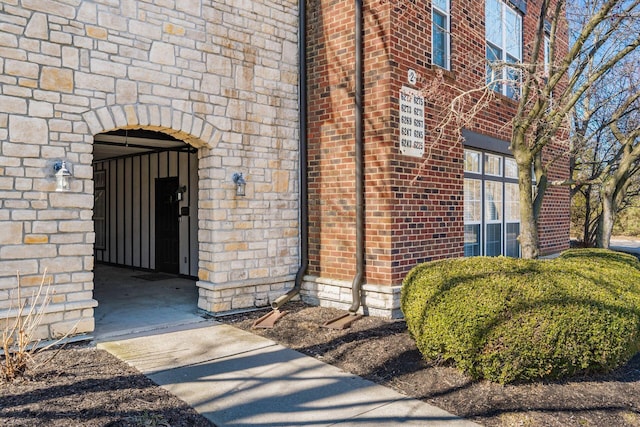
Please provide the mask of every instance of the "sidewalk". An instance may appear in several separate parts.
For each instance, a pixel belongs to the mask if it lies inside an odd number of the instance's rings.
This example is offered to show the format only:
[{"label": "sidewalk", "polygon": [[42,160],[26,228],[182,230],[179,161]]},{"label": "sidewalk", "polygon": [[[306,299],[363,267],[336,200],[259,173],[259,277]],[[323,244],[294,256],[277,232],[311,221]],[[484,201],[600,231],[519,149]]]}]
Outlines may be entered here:
[{"label": "sidewalk", "polygon": [[612,238],[610,242],[610,249],[620,251],[636,255],[640,260],[640,239],[625,238],[621,238]]},{"label": "sidewalk", "polygon": [[392,426],[401,425],[424,426],[478,426],[435,407],[408,397],[277,344],[272,341],[233,327],[215,322],[205,322],[197,324],[159,331],[156,335],[129,336],[96,344],[98,348],[106,350],[123,360],[190,405],[217,426]]}]

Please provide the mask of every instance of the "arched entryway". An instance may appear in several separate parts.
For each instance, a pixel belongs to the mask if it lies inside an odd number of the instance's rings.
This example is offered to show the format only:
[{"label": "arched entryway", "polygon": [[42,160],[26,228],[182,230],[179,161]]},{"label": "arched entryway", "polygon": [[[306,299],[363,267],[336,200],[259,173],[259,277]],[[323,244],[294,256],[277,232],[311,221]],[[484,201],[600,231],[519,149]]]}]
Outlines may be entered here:
[{"label": "arched entryway", "polygon": [[95,135],[93,144],[94,206],[94,297],[99,303],[95,310],[96,336],[102,337],[203,320],[197,310],[198,234],[198,166],[197,149],[165,133],[144,129],[121,129]]}]

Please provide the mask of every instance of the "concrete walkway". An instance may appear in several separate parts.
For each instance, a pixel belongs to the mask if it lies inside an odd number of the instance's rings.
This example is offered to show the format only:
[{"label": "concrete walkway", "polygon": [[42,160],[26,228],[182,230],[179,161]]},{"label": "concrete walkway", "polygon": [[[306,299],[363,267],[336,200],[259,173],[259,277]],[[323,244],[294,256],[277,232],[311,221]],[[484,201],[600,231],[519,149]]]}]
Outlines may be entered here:
[{"label": "concrete walkway", "polygon": [[187,403],[217,426],[392,426],[401,425],[424,426],[476,426],[477,424],[458,418],[443,410],[401,394],[279,345],[272,341],[239,329],[212,321],[208,321],[147,333],[143,336],[130,336],[98,343],[98,348],[104,349],[126,362]]},{"label": "concrete walkway", "polygon": [[610,249],[620,251],[636,255],[640,260],[640,239],[635,239],[615,238],[610,240]]},{"label": "concrete walkway", "polygon": [[93,336],[98,340],[103,341],[109,337],[114,337],[138,332],[151,331],[186,324],[192,324],[205,320],[197,308],[198,292],[194,281],[160,273],[160,274],[141,271],[130,268],[109,266],[97,263],[94,269],[94,298],[99,302],[94,312],[96,327]]}]

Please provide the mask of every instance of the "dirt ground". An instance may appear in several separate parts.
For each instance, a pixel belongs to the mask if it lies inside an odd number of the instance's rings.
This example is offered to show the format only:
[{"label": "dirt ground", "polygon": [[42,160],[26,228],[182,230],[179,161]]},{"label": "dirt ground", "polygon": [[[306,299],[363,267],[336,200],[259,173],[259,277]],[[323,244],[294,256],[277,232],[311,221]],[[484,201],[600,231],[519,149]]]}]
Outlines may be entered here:
[{"label": "dirt ground", "polygon": [[[290,311],[271,329],[250,329],[253,321],[266,312],[257,312],[220,318],[223,322],[248,330],[353,373],[487,426],[640,426],[640,355],[612,374],[577,378],[570,381],[502,386],[493,383],[472,381],[453,368],[422,360],[402,321],[394,321],[366,317],[354,323],[350,329],[334,330],[321,327],[322,323],[344,313],[333,309],[306,306],[301,303],[289,303],[283,308]],[[63,349],[52,362],[33,371],[26,379],[10,384],[0,384],[0,425],[11,426],[204,426],[211,425],[185,404],[122,362],[105,352],[85,345]]]}]

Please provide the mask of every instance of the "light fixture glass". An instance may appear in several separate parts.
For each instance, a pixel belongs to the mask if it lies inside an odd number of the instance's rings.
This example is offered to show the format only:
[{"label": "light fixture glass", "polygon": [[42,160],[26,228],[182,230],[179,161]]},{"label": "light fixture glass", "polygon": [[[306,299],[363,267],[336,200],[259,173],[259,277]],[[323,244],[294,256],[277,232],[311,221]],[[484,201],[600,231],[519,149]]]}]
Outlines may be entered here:
[{"label": "light fixture glass", "polygon": [[236,185],[236,196],[245,196],[245,190],[246,182],[244,178],[243,177],[242,173],[234,173],[233,177],[232,178],[234,182]]},{"label": "light fixture glass", "polygon": [[68,169],[66,165],[66,161],[62,161],[54,163],[54,170],[56,171],[54,175],[56,179],[56,191],[61,192],[65,192],[70,190],[70,186],[69,179],[72,175]]}]

